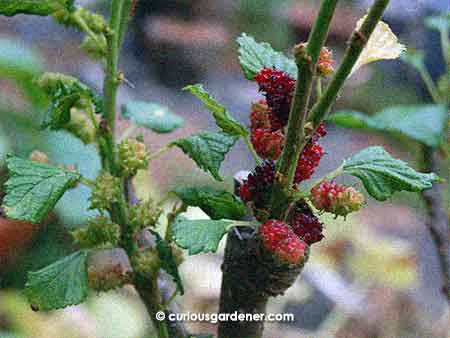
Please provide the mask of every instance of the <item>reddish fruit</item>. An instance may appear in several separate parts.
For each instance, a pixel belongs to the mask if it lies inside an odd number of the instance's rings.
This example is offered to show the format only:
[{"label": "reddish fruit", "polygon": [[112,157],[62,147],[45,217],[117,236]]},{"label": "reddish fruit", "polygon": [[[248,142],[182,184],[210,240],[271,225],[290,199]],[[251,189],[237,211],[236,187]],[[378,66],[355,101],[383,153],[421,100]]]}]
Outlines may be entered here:
[{"label": "reddish fruit", "polygon": [[327,135],[327,131],[325,127],[324,123],[321,123],[317,128],[315,133],[313,137],[316,141],[320,138],[325,136]]},{"label": "reddish fruit", "polygon": [[275,163],[272,161],[265,161],[261,165],[256,167],[254,171],[250,173],[246,180],[242,184],[239,190],[240,198],[245,202],[253,202],[256,208],[264,208],[269,202],[270,195],[272,186],[275,178]]},{"label": "reddish fruit", "polygon": [[254,77],[259,86],[259,90],[265,95],[267,103],[271,111],[271,119],[274,124],[280,124],[281,127],[287,124],[292,99],[296,81],[288,74],[282,71],[266,68],[261,71]]},{"label": "reddish fruit", "polygon": [[352,187],[348,187],[340,185],[333,181],[331,182],[326,181],[311,190],[311,200],[313,204],[317,209],[335,214],[337,216],[345,216],[352,212],[359,210],[364,204],[364,195]]},{"label": "reddish fruit", "polygon": [[294,234],[292,232],[286,239],[281,242],[279,246],[275,251],[275,255],[281,262],[291,264],[302,264],[305,260],[307,256],[308,248],[308,244],[303,241]]},{"label": "reddish fruit", "polygon": [[278,220],[269,220],[260,226],[260,234],[264,247],[271,252],[274,252],[279,246],[281,242],[287,238],[291,230],[289,228],[287,224],[282,221]]},{"label": "reddish fruit", "polygon": [[296,235],[300,237],[305,242],[309,245],[311,245],[320,241],[325,237],[322,233],[323,229],[323,224],[319,220],[314,214],[312,210],[307,203],[303,199],[294,205],[289,212],[288,221]]},{"label": "reddish fruit", "polygon": [[303,263],[307,255],[308,245],[304,242],[291,230],[287,224],[279,220],[270,220],[261,225],[260,230],[260,235],[263,246],[268,252],[272,254],[283,263],[294,264],[298,264]]},{"label": "reddish fruit", "polygon": [[328,75],[332,74],[334,72],[333,63],[334,65],[333,55],[331,51],[326,47],[323,47],[320,53],[320,54],[317,66],[317,71],[319,75],[325,77]]},{"label": "reddish fruit", "polygon": [[299,159],[295,175],[294,183],[299,183],[305,180],[310,178],[314,173],[319,163],[325,152],[321,146],[317,142],[313,141],[309,143],[309,144],[305,146]]},{"label": "reddish fruit", "polygon": [[270,130],[271,126],[269,114],[270,114],[270,109],[267,104],[265,100],[261,100],[257,102],[252,104],[251,113],[250,115],[251,129],[258,129],[260,128]]},{"label": "reddish fruit", "polygon": [[280,130],[272,132],[268,130],[262,129],[254,129],[251,134],[251,142],[256,152],[261,158],[265,159],[276,160],[281,154],[283,148],[284,142],[284,134]]}]

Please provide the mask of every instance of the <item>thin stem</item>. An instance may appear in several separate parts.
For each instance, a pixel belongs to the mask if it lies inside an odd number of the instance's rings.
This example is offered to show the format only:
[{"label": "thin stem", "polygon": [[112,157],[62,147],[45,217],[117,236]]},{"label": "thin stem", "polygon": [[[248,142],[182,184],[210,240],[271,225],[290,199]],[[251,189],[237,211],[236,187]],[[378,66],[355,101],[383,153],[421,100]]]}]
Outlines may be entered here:
[{"label": "thin stem", "polygon": [[337,96],[357,61],[366,44],[380,20],[390,0],[376,0],[369,11],[365,20],[360,29],[354,32],[342,62],[335,75],[327,87],[319,101],[313,106],[309,121],[313,121],[315,129],[321,123],[328,113]]},{"label": "thin stem", "polygon": [[122,134],[120,136],[118,141],[120,142],[128,138],[133,134],[139,129],[139,126],[135,125],[136,124],[131,124],[130,126],[126,128]]},{"label": "thin stem", "polygon": [[85,177],[81,177],[80,182],[81,183],[86,186],[92,189],[95,187],[95,182],[92,180]]},{"label": "thin stem", "polygon": [[256,152],[251,142],[249,137],[245,137],[245,141],[248,148],[256,164],[256,165],[260,165],[262,162],[260,158]]},{"label": "thin stem", "polygon": [[167,144],[151,155],[149,157],[149,161],[151,161],[158,158],[164,154],[166,152],[172,147],[172,144]]},{"label": "thin stem", "polygon": [[317,101],[322,95],[323,90],[322,89],[322,79],[319,77],[317,77],[316,82],[316,97]]},{"label": "thin stem", "polygon": [[[432,240],[436,248],[436,252],[438,257],[443,281],[442,291],[450,307],[450,261],[448,257],[448,240],[450,234],[450,230],[448,222],[448,217],[442,204],[440,193],[436,188],[432,188],[431,190],[422,192],[421,195],[426,208],[428,218],[426,224]],[[423,169],[428,172],[436,171],[438,166],[434,158],[433,149],[424,146],[423,153],[424,167]],[[442,228],[443,231],[438,230]]]},{"label": "thin stem", "polygon": [[448,35],[449,32],[445,29],[443,29],[440,31],[441,39],[441,46],[444,60],[445,60],[447,67],[447,71],[449,71],[450,73],[450,41]]},{"label": "thin stem", "polygon": [[435,102],[435,103],[439,103],[443,101],[442,100],[439,94],[439,92],[428,71],[425,67],[419,67],[419,73],[421,77],[424,82],[427,89],[429,93]]},{"label": "thin stem", "polygon": [[312,89],[313,79],[316,72],[317,62],[322,48],[325,42],[333,15],[337,4],[337,0],[323,0],[321,6],[317,19],[310,34],[306,47],[303,45],[296,46],[295,51],[296,62],[298,67],[298,75],[295,93],[289,116],[285,145],[279,161],[277,174],[278,180],[275,185],[272,196],[272,213],[278,217],[283,214],[286,208],[286,196],[293,183],[298,160],[305,143],[304,141],[306,137],[304,130],[304,126],[306,119]]}]

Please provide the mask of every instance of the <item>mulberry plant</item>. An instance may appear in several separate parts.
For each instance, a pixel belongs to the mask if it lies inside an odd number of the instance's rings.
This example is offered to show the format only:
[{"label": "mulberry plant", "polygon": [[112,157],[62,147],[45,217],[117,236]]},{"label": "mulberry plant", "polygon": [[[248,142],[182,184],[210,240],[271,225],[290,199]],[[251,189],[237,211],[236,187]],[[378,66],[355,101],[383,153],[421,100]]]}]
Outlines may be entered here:
[{"label": "mulberry plant", "polygon": [[[218,127],[218,131],[202,131],[181,139],[176,139],[155,151],[141,139],[116,134],[117,92],[127,77],[119,68],[120,48],[137,0],[111,0],[109,20],[75,4],[73,0],[12,1],[0,2],[0,13],[7,16],[19,14],[53,16],[58,23],[80,30],[86,34],[81,46],[91,58],[105,66],[104,86],[101,95],[72,76],[47,72],[34,82],[46,92],[51,102],[41,127],[53,130],[65,130],[87,143],[96,144],[103,168],[95,180],[88,179],[75,170],[64,168],[40,155],[25,159],[11,155],[6,159],[9,173],[3,207],[8,218],[38,223],[46,217],[65,192],[81,184],[91,188],[90,206],[100,214],[72,234],[78,251],[40,270],[29,273],[25,293],[33,309],[40,311],[57,309],[83,302],[91,291],[104,291],[127,284],[133,285],[148,310],[158,338],[196,337],[187,333],[182,323],[158,322],[157,311],[171,312],[172,294],[185,292],[177,267],[182,263],[180,248],[192,255],[216,251],[222,238],[228,234],[223,265],[223,278],[219,312],[264,313],[269,298],[282,295],[300,275],[314,244],[326,238],[325,226],[319,218],[322,211],[343,217],[364,207],[364,195],[355,188],[339,185],[333,181],[343,174],[359,177],[368,194],[379,201],[384,201],[398,191],[419,192],[429,188],[439,179],[435,174],[417,172],[402,161],[392,157],[381,147],[370,147],[345,160],[337,169],[314,181],[309,182],[326,153],[319,141],[326,136],[325,121],[347,78],[363,64],[377,59],[370,54],[375,46],[383,46],[381,39],[392,49],[380,54],[385,58],[396,58],[403,50],[388,26],[380,21],[389,0],[375,0],[365,17],[357,24],[341,64],[335,69],[331,50],[324,46],[338,0],[323,0],[315,23],[307,41],[294,46],[294,59],[245,34],[237,38],[239,59],[245,78],[255,82],[255,92],[262,94],[258,102],[249,102],[249,128],[239,122],[198,83],[183,88],[199,98],[212,114]],[[240,182],[235,194],[222,189],[207,187],[179,187],[170,194],[176,201],[168,213],[164,205],[171,199],[139,200],[134,192],[133,179],[139,170],[146,170],[157,157],[173,148],[179,148],[203,170],[221,183],[220,165],[238,139],[244,139],[255,160],[255,168]],[[122,117],[155,133],[168,133],[182,126],[184,120],[161,105],[138,101],[125,103],[121,110]],[[244,322],[220,322],[218,333],[219,338],[261,338],[264,322]],[[209,219],[191,220],[182,215],[188,206],[200,207]],[[168,275],[172,281],[172,289],[167,298],[167,283],[161,283]]]}]

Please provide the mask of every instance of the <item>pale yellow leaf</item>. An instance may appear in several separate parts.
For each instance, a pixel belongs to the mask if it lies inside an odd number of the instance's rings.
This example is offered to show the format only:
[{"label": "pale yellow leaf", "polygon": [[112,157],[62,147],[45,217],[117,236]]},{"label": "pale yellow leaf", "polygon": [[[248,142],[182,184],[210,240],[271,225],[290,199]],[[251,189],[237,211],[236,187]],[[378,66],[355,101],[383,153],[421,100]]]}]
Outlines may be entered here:
[{"label": "pale yellow leaf", "polygon": [[[376,61],[394,59],[398,58],[405,50],[405,46],[399,42],[397,37],[386,23],[380,21],[376,27],[359,58],[352,70],[351,75],[362,66]],[[367,16],[365,16],[358,21],[356,29],[360,29]]]}]

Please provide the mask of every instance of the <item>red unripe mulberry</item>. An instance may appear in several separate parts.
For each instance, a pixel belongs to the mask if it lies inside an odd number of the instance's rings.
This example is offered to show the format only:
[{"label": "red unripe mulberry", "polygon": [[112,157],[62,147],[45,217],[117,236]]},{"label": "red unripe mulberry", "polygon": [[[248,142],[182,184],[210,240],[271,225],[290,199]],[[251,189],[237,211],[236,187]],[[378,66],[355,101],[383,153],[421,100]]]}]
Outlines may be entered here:
[{"label": "red unripe mulberry", "polygon": [[311,190],[311,200],[314,206],[319,210],[329,212],[334,214],[337,216],[345,216],[352,212],[357,211],[364,205],[364,195],[352,187],[347,187],[343,185],[340,185],[333,181],[331,182],[326,181]]},{"label": "red unripe mulberry", "polygon": [[256,152],[261,158],[266,159],[274,160],[278,159],[281,154],[283,148],[284,142],[284,134],[280,130],[272,132],[268,130],[264,129],[254,129],[251,134],[251,142]]}]

